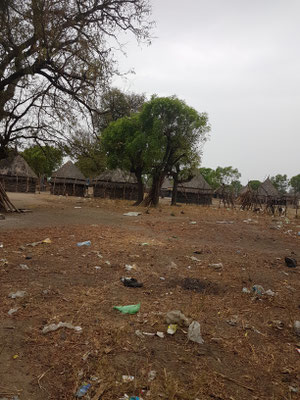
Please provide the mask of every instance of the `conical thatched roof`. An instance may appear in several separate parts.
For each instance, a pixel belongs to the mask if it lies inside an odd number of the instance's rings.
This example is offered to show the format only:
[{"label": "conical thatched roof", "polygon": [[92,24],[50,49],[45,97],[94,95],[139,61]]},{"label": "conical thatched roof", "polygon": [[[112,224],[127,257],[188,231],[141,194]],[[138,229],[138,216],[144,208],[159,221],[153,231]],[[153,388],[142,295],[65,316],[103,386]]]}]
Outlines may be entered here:
[{"label": "conical thatched roof", "polygon": [[0,175],[9,176],[23,177],[28,178],[33,178],[37,179],[37,176],[22,156],[18,155],[17,156],[9,157],[5,159],[0,160]]},{"label": "conical thatched roof", "polygon": [[262,196],[277,197],[279,196],[279,194],[277,190],[272,183],[268,177],[259,187],[257,191],[258,196]]},{"label": "conical thatched roof", "polygon": [[198,191],[207,193],[211,193],[214,191],[211,187],[206,181],[203,176],[199,173],[192,180],[188,182],[182,183],[178,185],[178,189],[180,192],[180,190],[188,192],[198,192]]},{"label": "conical thatched roof", "polygon": [[135,175],[126,171],[124,171],[120,169],[116,169],[114,170],[109,170],[105,171],[97,177],[94,181],[94,183],[100,182],[121,183],[127,183],[136,184],[137,182]]},{"label": "conical thatched roof", "polygon": [[85,183],[86,179],[79,169],[71,162],[73,161],[69,161],[66,163],[59,169],[53,173],[51,179],[56,181],[58,182],[63,180],[66,181],[70,181],[70,179],[73,183],[75,181],[78,183]]},{"label": "conical thatched roof", "polygon": [[164,180],[164,181],[161,188],[162,190],[167,189],[169,189],[173,187],[173,185],[169,178],[166,177]]}]

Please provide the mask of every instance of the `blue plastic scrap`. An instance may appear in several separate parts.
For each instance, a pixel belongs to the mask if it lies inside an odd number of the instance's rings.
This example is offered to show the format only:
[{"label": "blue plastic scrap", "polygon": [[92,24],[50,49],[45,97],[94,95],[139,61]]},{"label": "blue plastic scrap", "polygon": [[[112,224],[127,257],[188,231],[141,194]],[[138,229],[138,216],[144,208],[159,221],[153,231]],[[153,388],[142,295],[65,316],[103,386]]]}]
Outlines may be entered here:
[{"label": "blue plastic scrap", "polygon": [[91,384],[85,384],[87,385],[82,385],[77,391],[75,395],[77,398],[81,398],[85,396],[90,388],[91,386]]}]

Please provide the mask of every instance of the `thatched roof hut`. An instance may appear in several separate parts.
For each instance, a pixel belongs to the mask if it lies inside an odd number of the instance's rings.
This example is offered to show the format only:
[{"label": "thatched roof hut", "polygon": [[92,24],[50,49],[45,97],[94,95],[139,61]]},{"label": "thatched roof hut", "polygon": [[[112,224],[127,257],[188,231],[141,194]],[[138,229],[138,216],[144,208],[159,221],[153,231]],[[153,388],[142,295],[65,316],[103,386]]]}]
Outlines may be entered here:
[{"label": "thatched roof hut", "polygon": [[23,157],[19,155],[16,155],[0,160],[0,180],[6,191],[15,192],[29,192],[34,193],[36,189],[37,180],[37,176],[30,167]]},{"label": "thatched roof hut", "polygon": [[213,190],[200,173],[198,173],[193,179],[188,182],[178,184],[177,195],[177,202],[185,203],[204,204],[208,205],[212,203]]},{"label": "thatched roof hut", "polygon": [[51,193],[57,195],[62,195],[77,196],[82,197],[85,195],[86,187],[86,179],[79,169],[70,161],[68,161],[59,169],[53,173],[50,181],[51,185]]},{"label": "thatched roof hut", "polygon": [[265,201],[268,199],[276,200],[280,197],[279,193],[268,177],[259,187],[257,190],[257,195],[260,201]]},{"label": "thatched roof hut", "polygon": [[137,181],[135,175],[120,169],[116,169],[114,170],[109,170],[105,171],[93,180],[92,184],[94,188],[94,197],[108,198],[115,199],[138,200],[138,186]]},{"label": "thatched roof hut", "polygon": [[171,181],[167,176],[164,180],[164,181],[161,188],[161,197],[171,197],[172,193],[173,185]]}]

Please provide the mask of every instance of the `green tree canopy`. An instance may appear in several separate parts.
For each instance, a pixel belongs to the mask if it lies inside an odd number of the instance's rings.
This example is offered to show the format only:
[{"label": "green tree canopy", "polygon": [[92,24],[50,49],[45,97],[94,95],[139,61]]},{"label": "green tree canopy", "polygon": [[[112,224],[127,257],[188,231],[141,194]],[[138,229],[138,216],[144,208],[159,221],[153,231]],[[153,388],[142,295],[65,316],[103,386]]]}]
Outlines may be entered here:
[{"label": "green tree canopy", "polygon": [[277,174],[277,175],[270,178],[271,181],[280,194],[286,194],[289,186],[289,181],[286,174],[282,175],[281,174]]},{"label": "green tree canopy", "polygon": [[217,189],[219,187],[223,185],[228,186],[232,186],[232,189],[235,191],[242,186],[239,180],[241,175],[237,168],[233,168],[232,166],[224,167],[217,166],[216,170],[209,168],[203,168],[203,167],[199,169],[200,172],[213,189]]},{"label": "green tree canopy", "polygon": [[45,175],[49,178],[53,172],[61,166],[63,159],[63,152],[61,149],[51,146],[44,146],[34,145],[34,146],[26,148],[22,154],[22,155],[29,165],[38,176]]},{"label": "green tree canopy", "polygon": [[300,174],[299,174],[295,176],[290,179],[290,184],[293,189],[295,193],[300,193]]},{"label": "green tree canopy", "polygon": [[146,136],[147,150],[145,154],[145,160],[150,169],[149,171],[152,177],[152,185],[149,194],[145,200],[145,205],[151,205],[156,206],[158,203],[160,190],[165,176],[169,174],[174,166],[190,154],[196,153],[199,154],[201,150],[201,146],[207,139],[207,134],[210,129],[208,122],[208,117],[206,113],[198,113],[197,111],[175,96],[169,97],[159,97],[153,96],[151,100],[144,105],[140,115],[142,130]]},{"label": "green tree canopy", "polygon": [[108,127],[102,132],[101,142],[107,154],[108,166],[113,169],[118,168],[124,169],[135,174],[139,185],[139,189],[138,204],[142,201],[144,196],[143,179],[142,175],[146,173],[150,165],[146,163],[146,159],[149,160],[146,156],[146,149],[147,147],[145,134],[142,132],[139,114],[133,114],[132,116],[121,118],[114,122],[110,123]]},{"label": "green tree canopy", "polygon": [[255,191],[258,190],[258,189],[262,182],[259,180],[252,180],[248,182],[248,185],[251,189]]}]

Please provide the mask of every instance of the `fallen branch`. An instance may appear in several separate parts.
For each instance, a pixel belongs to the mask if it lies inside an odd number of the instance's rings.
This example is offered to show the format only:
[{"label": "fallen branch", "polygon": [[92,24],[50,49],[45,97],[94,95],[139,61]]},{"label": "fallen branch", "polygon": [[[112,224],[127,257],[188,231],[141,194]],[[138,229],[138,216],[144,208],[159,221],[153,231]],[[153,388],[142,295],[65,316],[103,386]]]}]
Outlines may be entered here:
[{"label": "fallen branch", "polygon": [[239,386],[252,392],[256,391],[252,388],[241,383],[236,380],[225,375],[217,372],[213,372],[217,375],[223,378],[224,379],[225,379],[234,383]]}]

